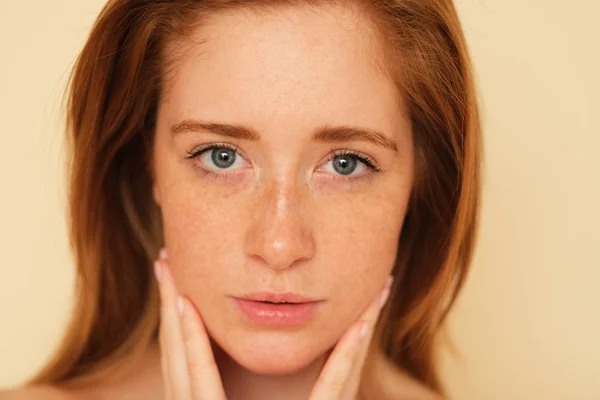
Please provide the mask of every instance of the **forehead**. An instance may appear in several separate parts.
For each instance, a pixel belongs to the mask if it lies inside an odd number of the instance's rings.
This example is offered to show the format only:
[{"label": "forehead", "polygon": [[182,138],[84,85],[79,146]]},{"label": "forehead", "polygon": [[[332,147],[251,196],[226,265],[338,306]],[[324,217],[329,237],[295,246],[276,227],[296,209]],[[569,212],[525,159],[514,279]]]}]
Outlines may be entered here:
[{"label": "forehead", "polygon": [[393,131],[407,121],[402,111],[400,94],[393,81],[377,67],[381,47],[368,26],[368,22],[355,13],[331,8],[282,8],[274,11],[264,12],[231,11],[212,17],[182,43],[172,45],[186,50],[180,51],[161,106],[169,123],[173,124],[185,118],[197,118],[251,124],[258,130],[267,130],[273,124],[287,128],[293,126],[308,132],[312,126],[320,124],[343,124],[354,123]]}]

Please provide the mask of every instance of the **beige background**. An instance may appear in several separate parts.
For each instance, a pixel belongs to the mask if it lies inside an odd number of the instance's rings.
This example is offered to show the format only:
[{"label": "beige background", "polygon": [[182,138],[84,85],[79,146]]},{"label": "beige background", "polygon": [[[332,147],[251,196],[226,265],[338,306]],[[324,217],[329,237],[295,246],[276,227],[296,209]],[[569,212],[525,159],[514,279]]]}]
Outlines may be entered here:
[{"label": "beige background", "polygon": [[[528,399],[600,399],[600,255],[600,161],[597,153],[600,146],[599,3],[594,0],[457,0],[457,4],[471,48],[479,80],[484,121],[486,157],[482,231],[472,275],[448,326],[461,358],[443,357],[444,371],[453,399]],[[3,264],[0,285],[0,388],[20,383],[43,363],[62,332],[70,306],[73,275],[64,222],[64,206],[60,98],[67,74],[91,24],[105,0],[46,0],[28,1],[0,0],[0,124],[2,130],[0,152],[0,246]]]}]

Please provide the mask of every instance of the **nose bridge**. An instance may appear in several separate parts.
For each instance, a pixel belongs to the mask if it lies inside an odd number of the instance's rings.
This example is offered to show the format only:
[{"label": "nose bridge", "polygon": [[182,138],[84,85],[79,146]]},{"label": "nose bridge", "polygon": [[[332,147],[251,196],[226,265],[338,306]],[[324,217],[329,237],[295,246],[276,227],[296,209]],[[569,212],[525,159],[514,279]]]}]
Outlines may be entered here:
[{"label": "nose bridge", "polygon": [[305,200],[303,192],[297,185],[279,180],[272,180],[262,193],[257,195],[251,224],[246,235],[246,251],[249,256],[259,258],[267,267],[278,270],[289,268],[300,260],[311,258],[314,251],[314,243],[311,229],[305,214]]}]

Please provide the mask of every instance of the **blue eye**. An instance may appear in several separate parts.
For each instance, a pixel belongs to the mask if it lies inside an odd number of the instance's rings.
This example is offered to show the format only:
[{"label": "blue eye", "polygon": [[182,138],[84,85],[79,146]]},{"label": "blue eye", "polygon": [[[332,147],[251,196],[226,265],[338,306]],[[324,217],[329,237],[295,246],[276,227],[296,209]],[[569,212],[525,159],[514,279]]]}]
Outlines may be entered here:
[{"label": "blue eye", "polygon": [[357,152],[349,150],[332,150],[333,155],[327,160],[332,162],[334,174],[335,172],[342,176],[349,176],[358,169],[362,172],[367,169],[377,172],[382,171],[377,166],[373,160],[366,156],[364,156]]},{"label": "blue eye", "polygon": [[237,153],[230,149],[224,148],[222,149],[213,149],[212,151],[204,153],[211,156],[210,158],[213,163],[220,169],[226,169],[232,166],[235,162],[237,157],[236,158]]},{"label": "blue eye", "polygon": [[[212,145],[197,150],[192,153],[188,152],[190,156],[187,158],[199,158],[203,165],[212,172],[218,173],[222,170],[234,170],[238,168],[230,168],[241,158],[238,154],[238,150],[236,147],[224,144],[217,145]],[[215,167],[210,166],[211,162]]]},{"label": "blue eye", "polygon": [[[193,152],[188,152],[188,159],[199,158],[203,166],[197,167],[203,175],[212,175],[217,178],[226,180],[230,173],[221,171],[232,171],[240,168],[230,168],[236,164],[236,161],[244,159],[238,153],[238,147],[223,143],[222,144],[213,144],[197,149]],[[350,181],[359,177],[341,178],[346,176],[359,175],[363,177],[360,173],[370,169],[373,172],[381,172],[381,170],[371,158],[354,151],[345,149],[337,150],[332,150],[332,154],[327,161],[332,163],[333,168],[331,172],[339,180]],[[358,170],[359,174],[353,173]],[[211,167],[211,163],[216,167]]]}]

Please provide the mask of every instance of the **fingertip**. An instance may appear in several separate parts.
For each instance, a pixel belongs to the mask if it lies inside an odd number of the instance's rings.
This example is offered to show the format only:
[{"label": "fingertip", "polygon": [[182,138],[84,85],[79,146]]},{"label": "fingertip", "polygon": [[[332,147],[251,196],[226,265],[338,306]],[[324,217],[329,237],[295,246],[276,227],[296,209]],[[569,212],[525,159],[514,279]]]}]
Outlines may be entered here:
[{"label": "fingertip", "polygon": [[384,306],[389,298],[394,279],[393,275],[389,275],[382,289],[379,293],[375,300],[373,305],[378,313]]},{"label": "fingertip", "polygon": [[159,258],[162,260],[167,260],[168,258],[168,254],[166,248],[161,248],[159,252]]},{"label": "fingertip", "polygon": [[159,265],[161,278],[161,284],[163,284],[165,288],[167,288],[175,290],[175,285],[172,272],[171,267],[167,259],[160,259],[155,262]]},{"label": "fingertip", "polygon": [[195,330],[204,331],[204,324],[200,315],[195,306],[190,299],[184,296],[179,296],[177,300],[177,306],[178,312],[180,316],[184,321],[184,325]]},{"label": "fingertip", "polygon": [[160,282],[162,278],[162,267],[158,261],[155,261],[154,264],[154,269],[155,277],[158,282]]},{"label": "fingertip", "polygon": [[379,306],[380,310],[386,303],[389,297],[390,293],[390,287],[386,286],[386,287],[381,294],[380,298]]},{"label": "fingertip", "polygon": [[368,321],[364,320],[362,320],[360,325],[358,333],[359,339],[360,340],[362,341],[365,338],[368,331],[369,325]]},{"label": "fingertip", "polygon": [[391,289],[392,286],[394,281],[394,276],[392,275],[390,275],[387,280],[386,283],[385,287],[389,289]]},{"label": "fingertip", "polygon": [[184,303],[184,299],[181,297],[183,296],[177,296],[176,303],[177,310],[180,317],[183,317],[184,313],[185,306]]}]

